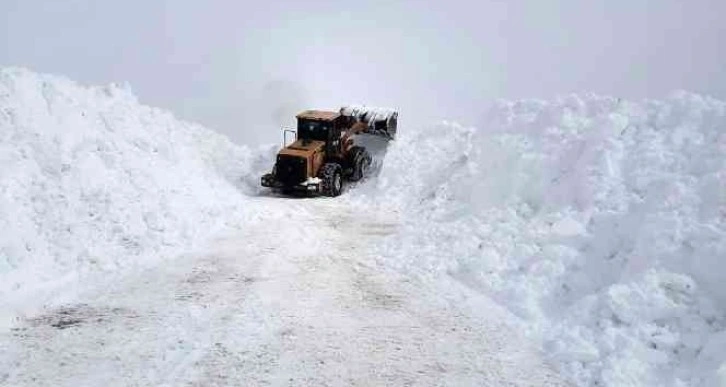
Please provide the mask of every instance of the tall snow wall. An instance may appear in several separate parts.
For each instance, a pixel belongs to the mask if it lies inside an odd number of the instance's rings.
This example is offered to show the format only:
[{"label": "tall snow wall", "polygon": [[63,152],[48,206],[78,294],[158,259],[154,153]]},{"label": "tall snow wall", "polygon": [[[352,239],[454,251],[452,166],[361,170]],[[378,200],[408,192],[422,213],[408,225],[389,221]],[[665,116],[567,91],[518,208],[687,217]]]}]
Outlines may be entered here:
[{"label": "tall snow wall", "polygon": [[22,69],[0,68],[0,231],[0,298],[4,312],[43,296],[36,290],[49,289],[50,295],[90,274],[114,270],[150,260],[166,258],[191,248],[222,227],[233,227],[247,217],[243,193],[253,189],[241,179],[257,161],[247,148],[234,145],[224,137],[197,125],[177,120],[169,113],[141,105],[127,87],[116,85],[104,87],[84,87],[64,78],[37,74]]},{"label": "tall snow wall", "polygon": [[383,255],[403,270],[448,275],[494,298],[521,318],[531,335],[542,339],[542,347],[579,385],[681,385],[714,384],[726,381],[726,166],[726,102],[679,91],[666,99],[636,102],[592,95],[563,97],[554,101],[500,101],[492,107],[477,130],[448,122],[414,131],[402,126],[397,141],[391,144],[374,190],[380,192],[376,202],[395,203],[407,220],[402,234],[383,247]]}]

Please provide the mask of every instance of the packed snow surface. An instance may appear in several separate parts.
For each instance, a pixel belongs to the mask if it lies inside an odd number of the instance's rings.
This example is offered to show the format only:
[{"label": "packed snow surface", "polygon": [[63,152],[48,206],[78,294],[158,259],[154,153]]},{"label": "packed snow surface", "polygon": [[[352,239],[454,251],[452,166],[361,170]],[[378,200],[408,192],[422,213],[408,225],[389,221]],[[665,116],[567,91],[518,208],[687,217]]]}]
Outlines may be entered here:
[{"label": "packed snow surface", "polygon": [[660,101],[631,102],[600,96],[571,96],[552,101],[498,102],[477,130],[448,122],[421,128],[402,127],[395,142],[379,142],[375,175],[335,199],[289,199],[268,194],[258,187],[259,175],[271,167],[277,146],[254,149],[237,146],[211,131],[140,104],[126,86],[82,87],[66,79],[6,68],[0,71],[0,368],[0,385],[97,385],[101,383],[152,385],[367,385],[568,385],[657,386],[726,385],[726,103],[681,92]]},{"label": "packed snow surface", "polygon": [[10,334],[0,334],[0,365],[8,385],[83,386],[113,385],[276,386],[419,385],[564,386],[568,385],[523,335],[508,324],[508,313],[489,299],[444,282],[418,280],[377,265],[370,246],[395,231],[398,222],[395,216],[351,209],[342,202],[312,199],[256,198],[249,202],[266,215],[243,229],[223,235],[203,254],[184,255],[169,264],[136,271],[100,288],[91,288],[79,295],[80,303],[50,308],[29,317]]}]

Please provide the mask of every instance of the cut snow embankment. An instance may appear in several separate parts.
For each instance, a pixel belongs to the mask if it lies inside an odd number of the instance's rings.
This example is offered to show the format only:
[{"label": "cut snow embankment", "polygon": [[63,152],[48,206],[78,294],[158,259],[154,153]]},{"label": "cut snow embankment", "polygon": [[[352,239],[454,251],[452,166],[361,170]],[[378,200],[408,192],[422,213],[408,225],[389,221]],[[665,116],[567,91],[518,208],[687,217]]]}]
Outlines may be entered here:
[{"label": "cut snow embankment", "polygon": [[665,100],[634,103],[606,97],[568,97],[552,102],[529,101],[497,103],[480,131],[448,123],[418,131],[402,130],[389,151],[377,184],[381,197],[372,196],[378,202],[392,202],[402,209],[408,222],[401,235],[383,248],[393,266],[422,273],[446,274],[489,295],[522,318],[531,335],[542,340],[542,349],[560,364],[563,371],[581,385],[693,385],[726,383],[726,120],[726,103],[686,93],[678,93]]},{"label": "cut snow embankment", "polygon": [[67,289],[90,274],[109,271],[173,255],[188,250],[223,226],[235,226],[249,215],[239,190],[252,190],[253,185],[235,181],[258,161],[246,148],[235,146],[224,137],[197,125],[178,121],[169,113],[140,105],[128,88],[116,86],[85,88],[63,78],[36,74],[20,69],[0,69],[0,231],[0,307],[10,315],[29,304],[44,302],[44,297]]}]

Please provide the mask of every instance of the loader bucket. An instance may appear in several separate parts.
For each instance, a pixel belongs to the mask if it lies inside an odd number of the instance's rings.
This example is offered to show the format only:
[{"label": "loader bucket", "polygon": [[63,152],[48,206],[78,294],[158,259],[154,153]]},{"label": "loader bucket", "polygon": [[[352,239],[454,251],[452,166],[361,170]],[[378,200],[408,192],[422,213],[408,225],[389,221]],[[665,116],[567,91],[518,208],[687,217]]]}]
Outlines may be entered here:
[{"label": "loader bucket", "polygon": [[366,124],[367,128],[364,133],[385,137],[390,140],[394,139],[397,131],[397,125],[398,111],[387,108],[378,108],[355,105],[341,107],[340,114],[344,116],[349,117],[356,122],[361,122]]}]

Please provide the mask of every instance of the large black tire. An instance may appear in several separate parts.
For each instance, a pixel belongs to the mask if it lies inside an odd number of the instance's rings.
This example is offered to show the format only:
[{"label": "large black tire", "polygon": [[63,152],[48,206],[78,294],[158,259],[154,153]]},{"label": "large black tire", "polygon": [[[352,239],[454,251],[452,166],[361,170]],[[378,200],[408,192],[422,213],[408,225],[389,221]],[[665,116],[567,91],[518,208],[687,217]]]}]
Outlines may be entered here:
[{"label": "large black tire", "polygon": [[372,160],[371,156],[365,148],[359,146],[355,146],[350,149],[348,156],[348,162],[351,169],[351,174],[347,177],[352,181],[358,181],[363,178],[366,174],[371,164]]},{"label": "large black tire", "polygon": [[331,197],[336,197],[340,195],[342,191],[342,167],[336,163],[327,163],[322,166],[318,176],[322,181],[322,191],[323,195]]}]

